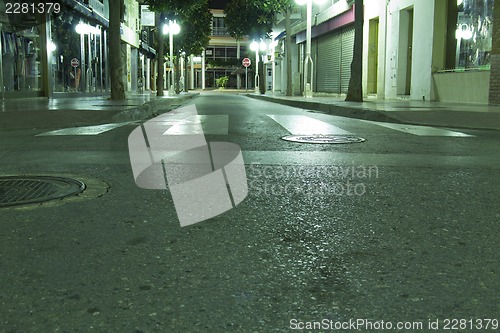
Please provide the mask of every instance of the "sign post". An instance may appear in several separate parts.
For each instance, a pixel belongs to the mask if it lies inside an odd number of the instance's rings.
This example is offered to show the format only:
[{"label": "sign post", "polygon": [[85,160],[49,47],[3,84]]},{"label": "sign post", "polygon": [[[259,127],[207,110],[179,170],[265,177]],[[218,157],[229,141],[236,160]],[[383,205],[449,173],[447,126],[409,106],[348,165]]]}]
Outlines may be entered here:
[{"label": "sign post", "polygon": [[251,60],[249,58],[245,58],[242,60],[242,64],[245,68],[245,87],[247,91],[248,89],[248,68],[251,64]]},{"label": "sign post", "polygon": [[[77,68],[79,65],[79,60],[76,58],[72,58],[70,62],[70,63],[74,70],[75,86],[75,90],[79,89],[78,88],[76,85],[77,81]],[[70,85],[70,82],[69,83]]]}]

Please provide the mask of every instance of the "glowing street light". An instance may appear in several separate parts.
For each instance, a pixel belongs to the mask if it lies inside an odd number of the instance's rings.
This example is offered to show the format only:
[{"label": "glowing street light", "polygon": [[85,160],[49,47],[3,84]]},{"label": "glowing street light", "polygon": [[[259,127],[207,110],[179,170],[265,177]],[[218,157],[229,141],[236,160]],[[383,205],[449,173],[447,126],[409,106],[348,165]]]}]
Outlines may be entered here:
[{"label": "glowing street light", "polygon": [[49,51],[49,52],[53,52],[55,51],[57,47],[55,43],[51,40],[50,40],[47,45],[47,47]]},{"label": "glowing street light", "polygon": [[78,34],[83,35],[92,33],[93,34],[100,34],[100,29],[96,27],[81,22],[76,25],[75,30]]},{"label": "glowing street light", "polygon": [[256,53],[255,72],[255,93],[258,94],[259,92],[259,83],[260,85],[259,78],[258,70],[259,62],[259,50],[261,47],[258,42],[254,40],[250,45],[250,49]]},{"label": "glowing street light", "polygon": [[176,22],[176,20],[168,20],[168,24],[164,24],[162,31],[164,35],[169,34],[169,48],[170,46],[169,55],[169,65],[170,69],[169,90],[169,96],[175,95],[174,82],[174,78],[175,78],[174,74],[173,51],[173,35],[180,33],[180,26]]}]

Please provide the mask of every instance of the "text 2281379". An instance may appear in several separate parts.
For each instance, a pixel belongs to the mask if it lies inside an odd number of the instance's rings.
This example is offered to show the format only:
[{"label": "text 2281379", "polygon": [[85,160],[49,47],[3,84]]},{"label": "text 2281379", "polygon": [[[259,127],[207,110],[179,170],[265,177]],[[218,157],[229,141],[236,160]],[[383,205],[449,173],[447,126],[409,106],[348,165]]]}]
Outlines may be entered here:
[{"label": "text 2281379", "polygon": [[47,14],[54,13],[58,14],[61,10],[61,5],[56,2],[41,2],[37,3],[9,2],[5,2],[5,14]]}]

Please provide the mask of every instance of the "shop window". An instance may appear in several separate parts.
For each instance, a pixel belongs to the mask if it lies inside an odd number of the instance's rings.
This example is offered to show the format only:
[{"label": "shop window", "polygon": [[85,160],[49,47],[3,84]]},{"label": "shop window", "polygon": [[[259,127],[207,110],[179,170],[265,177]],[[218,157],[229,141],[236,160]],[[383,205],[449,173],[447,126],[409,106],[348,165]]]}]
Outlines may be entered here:
[{"label": "shop window", "polygon": [[[65,13],[53,17],[51,21],[51,39],[57,47],[52,56],[53,85],[54,92],[75,92],[79,91],[88,92],[105,90],[105,69],[106,63],[103,36],[99,33],[100,29],[91,23],[86,22],[84,18],[75,13]],[[80,35],[76,28],[78,24],[85,24],[94,28],[94,32]]]},{"label": "shop window", "polygon": [[493,0],[457,0],[458,15],[455,35],[457,40],[455,64],[456,68],[469,68],[490,69],[490,54],[492,46],[493,16]]},{"label": "shop window", "polygon": [[215,49],[215,58],[224,58],[226,57],[225,48],[223,47],[218,47],[216,48]]},{"label": "shop window", "polygon": [[38,91],[42,90],[42,72],[40,46],[40,34],[38,26],[28,27],[21,26],[4,26],[1,34],[2,52],[2,57],[4,88],[6,92],[15,91]]},{"label": "shop window", "polygon": [[235,47],[227,47],[227,57],[230,58],[236,58],[237,56],[237,48]]}]

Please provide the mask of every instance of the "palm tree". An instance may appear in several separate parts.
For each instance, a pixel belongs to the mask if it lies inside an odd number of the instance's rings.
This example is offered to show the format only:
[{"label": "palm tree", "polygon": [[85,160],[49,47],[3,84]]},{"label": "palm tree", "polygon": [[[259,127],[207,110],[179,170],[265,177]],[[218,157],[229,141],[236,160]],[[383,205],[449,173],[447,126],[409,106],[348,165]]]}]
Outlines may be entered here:
[{"label": "palm tree", "polygon": [[355,0],[355,33],[353,53],[353,58],[351,64],[351,75],[347,92],[346,101],[363,102],[362,77],[362,67],[363,45],[363,23],[364,19],[363,10],[363,0]]},{"label": "palm tree", "polygon": [[123,80],[123,61],[121,53],[121,44],[120,25],[122,16],[124,12],[124,0],[109,0],[109,30],[110,34],[109,41],[109,54],[111,95],[112,100],[125,100],[125,86]]}]

